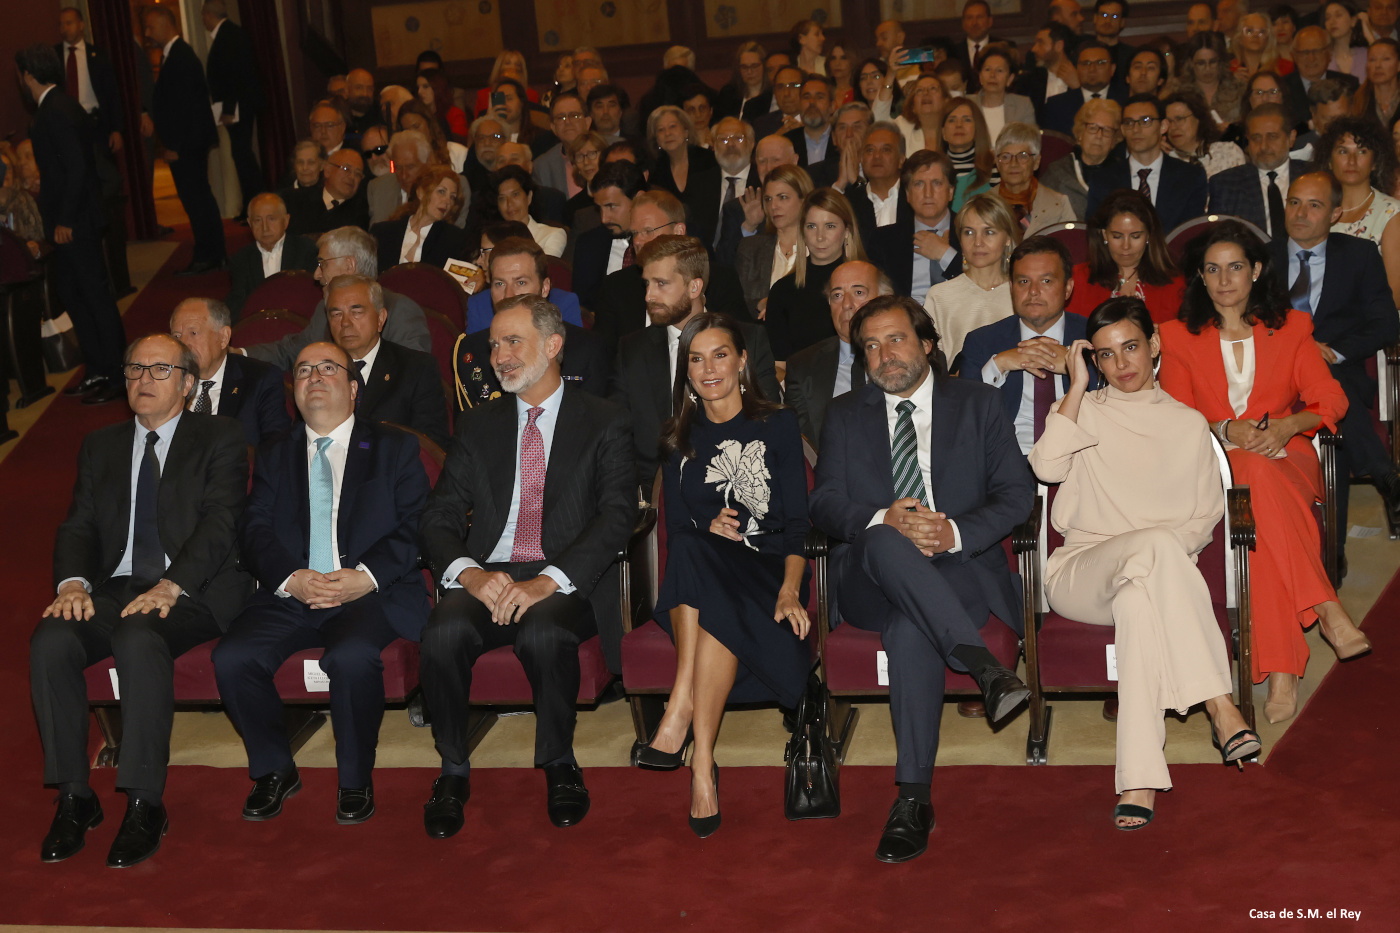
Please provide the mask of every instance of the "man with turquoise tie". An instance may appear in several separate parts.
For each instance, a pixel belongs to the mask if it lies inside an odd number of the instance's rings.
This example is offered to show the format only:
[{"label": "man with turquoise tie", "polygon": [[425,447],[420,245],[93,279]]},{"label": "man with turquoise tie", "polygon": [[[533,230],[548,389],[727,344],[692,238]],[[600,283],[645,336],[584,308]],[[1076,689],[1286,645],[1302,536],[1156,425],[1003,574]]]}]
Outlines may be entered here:
[{"label": "man with turquoise tie", "polygon": [[243,736],[254,784],[242,813],[246,820],[274,818],[301,785],[283,723],[282,704],[272,678],[283,662],[295,652],[322,646],[321,668],[329,677],[329,696],[339,776],[337,823],[361,823],[375,813],[371,776],[384,703],[381,651],[398,637],[417,641],[428,616],[427,592],[418,564],[417,526],[429,489],[415,437],[394,427],[354,417],[358,388],[347,353],[332,343],[312,343],[301,351],[292,370],[295,400],[304,423],[258,452],[253,488],[239,533],[243,563],[261,585],[213,653],[217,679],[227,712]]}]

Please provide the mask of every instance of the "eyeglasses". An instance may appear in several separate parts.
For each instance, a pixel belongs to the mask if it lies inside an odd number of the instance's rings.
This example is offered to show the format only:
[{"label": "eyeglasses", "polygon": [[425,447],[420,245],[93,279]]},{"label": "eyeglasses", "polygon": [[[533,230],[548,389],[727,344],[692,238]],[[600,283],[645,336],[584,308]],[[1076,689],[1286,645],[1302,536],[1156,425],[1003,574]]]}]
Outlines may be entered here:
[{"label": "eyeglasses", "polygon": [[596,161],[601,155],[600,151],[596,150],[584,150],[575,153],[574,158],[577,162],[579,160],[586,161]]},{"label": "eyeglasses", "polygon": [[344,369],[347,373],[351,370],[336,361],[325,360],[315,363],[306,362],[298,364],[293,371],[295,381],[303,381],[309,378],[314,371],[325,377],[334,377],[338,370]]},{"label": "eyeglasses", "polygon": [[386,144],[363,150],[362,154],[371,157],[376,157],[384,155],[390,147]]},{"label": "eyeglasses", "polygon": [[1242,30],[1242,34],[1255,38],[1261,38],[1267,36],[1267,30],[1259,28],[1246,28]]},{"label": "eyeglasses", "polygon": [[1085,123],[1084,128],[1087,134],[1094,135],[1111,136],[1115,131],[1113,127],[1099,124]]},{"label": "eyeglasses", "polygon": [[575,122],[585,119],[585,115],[579,111],[570,113],[555,115],[552,119],[557,122]]},{"label": "eyeglasses", "polygon": [[351,175],[356,178],[363,178],[363,170],[352,166],[333,163],[327,163],[326,167],[337,169],[343,173]]},{"label": "eyeglasses", "polygon": [[349,258],[348,256],[336,256],[338,257],[318,258],[317,263],[317,267],[323,269],[327,264]]},{"label": "eyeglasses", "polygon": [[1029,164],[1035,157],[1034,153],[1028,152],[1006,153],[1006,152],[997,154],[996,159],[997,163],[1005,165],[1015,162],[1021,164]]},{"label": "eyeglasses", "polygon": [[324,122],[320,123],[314,122],[310,123],[310,128],[314,131],[320,131],[329,130],[344,126],[343,121],[335,121],[333,122]]},{"label": "eyeglasses", "polygon": [[495,134],[478,134],[473,137],[474,141],[478,143],[484,142],[489,140],[504,141],[506,138],[504,134],[499,133]]},{"label": "eyeglasses", "polygon": [[802,82],[791,82],[774,85],[776,89],[795,90],[800,90],[802,86]]},{"label": "eyeglasses", "polygon": [[1146,116],[1136,118],[1123,118],[1120,125],[1125,129],[1131,128],[1135,126],[1141,128],[1146,128],[1160,121],[1158,117]]},{"label": "eyeglasses", "polygon": [[1107,12],[1108,11],[1100,11],[1096,14],[1099,19],[1106,19],[1115,21],[1121,19],[1123,14]]},{"label": "eyeglasses", "polygon": [[1251,97],[1280,97],[1282,92],[1280,88],[1275,87],[1270,89],[1256,88],[1251,91]]},{"label": "eyeglasses", "polygon": [[1112,64],[1111,59],[1103,58],[1105,59],[1081,60],[1079,62],[1080,67],[1106,67]]},{"label": "eyeglasses", "polygon": [[747,141],[747,134],[732,134],[715,137],[716,142],[727,144],[741,144]]},{"label": "eyeglasses", "polygon": [[127,363],[122,366],[123,374],[127,381],[139,381],[145,373],[149,373],[152,379],[158,381],[164,381],[169,379],[175,369],[190,372],[187,368],[179,365],[164,363],[147,364]]},{"label": "eyeglasses", "polygon": [[638,237],[650,237],[655,235],[666,228],[674,225],[680,221],[673,221],[656,227],[646,228],[639,230],[630,231],[630,236],[634,239]]}]

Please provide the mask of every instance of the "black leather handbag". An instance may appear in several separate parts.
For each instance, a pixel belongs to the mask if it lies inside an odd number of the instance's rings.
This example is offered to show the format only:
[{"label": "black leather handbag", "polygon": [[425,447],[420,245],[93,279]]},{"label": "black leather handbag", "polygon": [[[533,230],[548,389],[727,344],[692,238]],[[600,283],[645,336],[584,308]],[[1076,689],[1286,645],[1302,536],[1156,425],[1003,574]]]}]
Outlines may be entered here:
[{"label": "black leather handbag", "polygon": [[796,715],[796,726],[786,748],[786,772],[784,811],[787,820],[834,818],[840,815],[840,801],[837,763],[827,732],[828,695],[825,687],[813,671],[806,691],[800,699]]}]

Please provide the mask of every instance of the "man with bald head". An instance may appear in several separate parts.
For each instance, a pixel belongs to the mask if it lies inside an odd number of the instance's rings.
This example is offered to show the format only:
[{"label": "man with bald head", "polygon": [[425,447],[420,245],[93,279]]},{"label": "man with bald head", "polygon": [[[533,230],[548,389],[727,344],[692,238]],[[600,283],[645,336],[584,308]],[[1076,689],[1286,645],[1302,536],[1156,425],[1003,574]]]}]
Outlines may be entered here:
[{"label": "man with bald head", "polygon": [[357,137],[361,136],[367,128],[381,121],[381,116],[377,111],[374,78],[371,72],[362,68],[355,68],[347,74],[347,92],[346,99],[351,115],[349,132]]},{"label": "man with bald head", "polygon": [[262,189],[260,165],[252,147],[256,119],[265,106],[263,90],[247,32],[228,19],[225,0],[206,0],[202,8],[202,20],[209,37],[206,68],[210,98],[217,111],[217,119],[227,132],[242,194],[244,216],[252,198]]},{"label": "man with bald head", "polygon": [[247,445],[256,446],[285,432],[292,424],[286,409],[281,372],[268,363],[229,352],[231,333],[231,318],[228,306],[214,298],[189,298],[178,304],[170,319],[170,333],[193,353],[198,369],[195,391],[185,407],[194,414],[214,414],[235,418],[242,424]]},{"label": "man with bald head", "polygon": [[365,189],[365,167],[363,157],[356,149],[346,146],[331,154],[322,168],[322,183],[318,188],[298,189],[287,193],[287,208],[290,214],[289,233],[293,236],[317,236],[332,229],[344,226],[369,227],[369,207]]},{"label": "man with bald head", "polygon": [[864,355],[853,351],[850,335],[850,323],[856,312],[876,296],[893,294],[893,284],[874,264],[862,261],[847,261],[834,270],[824,290],[830,306],[832,322],[837,333],[792,355],[788,361],[785,379],[785,402],[797,412],[803,436],[819,451],[821,431],[828,403],[835,397],[865,385]]},{"label": "man with bald head", "polygon": [[254,242],[240,250],[231,260],[230,272],[232,287],[225,301],[236,321],[248,297],[264,279],[279,272],[292,269],[315,272],[317,258],[315,243],[303,237],[288,236],[290,215],[283,199],[275,193],[265,192],[253,198],[248,207],[248,219]]},{"label": "man with bald head", "polygon": [[1292,128],[1299,134],[1307,133],[1309,118],[1309,91],[1316,82],[1326,79],[1338,81],[1346,85],[1349,93],[1356,91],[1357,81],[1352,75],[1327,68],[1331,55],[1331,38],[1321,26],[1313,25],[1299,29],[1294,38],[1293,49],[1295,68],[1282,78]]},{"label": "man with bald head", "polygon": [[1081,33],[1085,16],[1078,0],[1053,0],[1048,11],[1050,20],[1064,25],[1077,37]]}]

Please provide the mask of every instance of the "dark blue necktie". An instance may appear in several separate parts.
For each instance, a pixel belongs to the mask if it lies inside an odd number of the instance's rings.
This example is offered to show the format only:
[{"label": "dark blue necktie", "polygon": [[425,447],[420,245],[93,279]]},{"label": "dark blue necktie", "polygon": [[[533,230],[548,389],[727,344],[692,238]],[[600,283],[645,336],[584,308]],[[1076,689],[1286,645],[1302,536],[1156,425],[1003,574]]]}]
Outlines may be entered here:
[{"label": "dark blue necktie", "polygon": [[158,490],[161,468],[155,446],[160,437],[154,430],[146,434],[146,447],[138,472],[133,523],[132,582],[138,589],[147,589],[160,579],[165,569],[165,555],[160,542],[157,517]]}]

